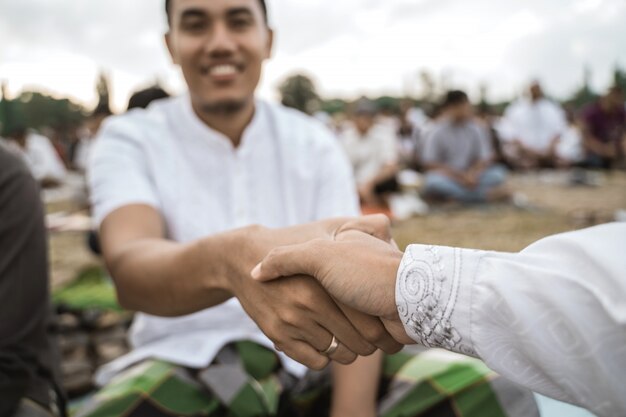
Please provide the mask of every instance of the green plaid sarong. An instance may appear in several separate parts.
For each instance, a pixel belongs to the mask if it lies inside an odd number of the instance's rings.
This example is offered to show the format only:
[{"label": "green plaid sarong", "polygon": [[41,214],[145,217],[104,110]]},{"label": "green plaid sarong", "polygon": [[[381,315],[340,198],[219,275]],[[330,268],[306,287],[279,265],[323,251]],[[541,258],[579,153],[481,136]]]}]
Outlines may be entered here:
[{"label": "green plaid sarong", "polygon": [[[311,372],[299,381],[284,371],[277,356],[270,350],[251,342],[238,342],[224,348],[208,368],[201,370],[191,370],[163,362],[150,360],[136,365],[121,374],[99,392],[77,413],[75,417],[172,417],[176,416],[203,417],[293,417],[327,417],[330,404],[330,372]],[[384,417],[438,416],[443,417],[510,417],[539,415],[533,394],[499,377],[479,361],[455,355],[446,355],[436,351],[427,351],[416,355],[401,353],[386,357],[379,398],[379,414]]]}]

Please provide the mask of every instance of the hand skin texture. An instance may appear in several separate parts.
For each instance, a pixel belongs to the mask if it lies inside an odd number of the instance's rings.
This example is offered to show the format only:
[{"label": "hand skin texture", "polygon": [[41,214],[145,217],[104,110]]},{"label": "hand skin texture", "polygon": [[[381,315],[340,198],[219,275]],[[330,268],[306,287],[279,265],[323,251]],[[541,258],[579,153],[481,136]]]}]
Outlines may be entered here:
[{"label": "hand skin texture", "polygon": [[256,281],[273,282],[295,275],[306,275],[314,277],[335,300],[350,308],[368,315],[379,317],[390,334],[401,344],[415,344],[413,340],[408,337],[399,318],[395,301],[395,285],[398,270],[403,254],[392,241],[388,240],[389,234],[377,231],[377,237],[359,230],[344,228],[337,233],[334,240],[318,239],[301,244],[277,248],[271,251],[268,255],[252,272],[252,276]]}]

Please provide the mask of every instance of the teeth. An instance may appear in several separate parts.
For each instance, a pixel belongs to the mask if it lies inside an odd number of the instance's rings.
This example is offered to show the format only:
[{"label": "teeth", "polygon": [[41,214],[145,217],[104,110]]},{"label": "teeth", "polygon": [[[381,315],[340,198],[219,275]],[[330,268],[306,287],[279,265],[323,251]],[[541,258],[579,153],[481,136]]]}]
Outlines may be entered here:
[{"label": "teeth", "polygon": [[226,65],[220,65],[214,66],[210,68],[209,73],[212,75],[222,76],[235,74],[237,72],[237,68],[233,65],[228,65],[224,64]]}]

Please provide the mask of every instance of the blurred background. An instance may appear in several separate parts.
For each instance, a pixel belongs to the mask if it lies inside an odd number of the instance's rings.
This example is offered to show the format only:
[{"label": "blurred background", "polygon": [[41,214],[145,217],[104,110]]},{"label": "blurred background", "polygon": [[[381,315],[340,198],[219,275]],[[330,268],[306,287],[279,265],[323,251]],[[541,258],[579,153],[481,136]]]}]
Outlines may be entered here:
[{"label": "blurred background", "polygon": [[[626,198],[625,146],[624,95],[626,88],[626,3],[622,0],[528,0],[524,1],[398,0],[269,0],[268,5],[276,40],[273,58],[267,63],[258,95],[313,115],[335,132],[351,155],[350,135],[376,133],[394,149],[391,160],[379,162],[393,164],[394,192],[362,195],[364,213],[382,212],[394,218],[394,235],[401,246],[418,242],[517,252],[543,236],[602,223],[625,220]],[[140,91],[151,100],[183,93],[186,86],[179,71],[171,65],[163,40],[166,22],[161,2],[150,0],[92,2],[74,0],[0,0],[0,136],[18,143],[21,135],[23,152],[29,154],[27,136],[42,156],[30,162],[44,189],[51,243],[52,280],[64,358],[64,383],[72,396],[90,391],[94,368],[126,352],[125,331],[133,315],[120,309],[90,233],[89,204],[84,182],[90,144],[104,118],[136,106],[130,96]],[[422,154],[430,135],[449,110],[450,90],[465,91],[473,110],[472,122],[484,128],[495,163],[508,169],[506,198],[481,205],[431,199],[423,193],[429,169]],[[538,88],[555,110],[559,148],[547,162],[523,164],[516,148],[525,119],[519,107],[533,102],[531,90]],[[589,160],[591,140],[615,147],[608,164]],[[599,138],[594,125],[607,122],[607,138]]]}]

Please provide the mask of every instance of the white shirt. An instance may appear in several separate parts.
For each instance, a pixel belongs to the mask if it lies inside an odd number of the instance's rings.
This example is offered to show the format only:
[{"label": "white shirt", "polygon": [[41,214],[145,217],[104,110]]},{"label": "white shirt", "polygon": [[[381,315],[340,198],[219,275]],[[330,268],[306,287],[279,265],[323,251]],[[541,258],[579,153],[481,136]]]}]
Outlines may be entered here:
[{"label": "white shirt", "polygon": [[[96,141],[89,174],[95,219],[98,224],[111,212],[123,206],[133,204],[147,204],[157,209],[165,219],[169,239],[180,242],[186,242],[251,224],[260,224],[270,227],[284,227],[336,216],[358,215],[358,201],[349,164],[332,134],[318,122],[298,112],[259,101],[252,122],[244,132],[241,145],[236,150],[227,138],[203,124],[193,112],[188,95],[156,102],[146,110],[134,110],[125,115],[107,120]],[[222,305],[181,318],[160,318],[144,314],[137,314],[130,333],[133,352],[104,367],[97,376],[97,383],[104,384],[116,373],[130,365],[146,358],[158,358],[188,367],[199,368],[208,366],[220,349],[227,343],[238,340],[253,340],[273,349],[273,344],[247,315],[237,299],[232,299]],[[280,354],[287,369],[300,376],[306,371],[305,367]]]},{"label": "white shirt", "polygon": [[508,141],[518,140],[525,146],[537,152],[544,152],[548,150],[553,140],[563,134],[567,127],[567,121],[564,112],[560,106],[549,100],[544,98],[534,102],[527,98],[523,98],[509,106],[499,124],[501,128],[499,132],[503,140]]},{"label": "white shirt", "polygon": [[359,132],[352,126],[342,134],[340,140],[349,158],[353,168],[356,181],[359,185],[366,183],[375,178],[384,167],[390,164],[395,164],[398,159],[398,147],[396,143],[395,131],[385,125],[378,124],[372,127],[365,136],[361,136]]},{"label": "white shirt", "polygon": [[23,149],[16,145],[12,145],[12,150],[22,157],[29,168],[34,178],[38,181],[49,179],[59,181],[63,181],[67,173],[65,166],[48,138],[44,136],[34,133],[29,133],[26,139],[26,147]]},{"label": "white shirt", "polygon": [[544,395],[584,407],[601,417],[626,416],[626,224],[615,223],[581,231],[549,237],[516,254],[478,251],[444,247],[413,245],[407,249],[398,274],[396,298],[401,319],[409,336],[422,345],[443,348],[479,358],[501,375]]}]

